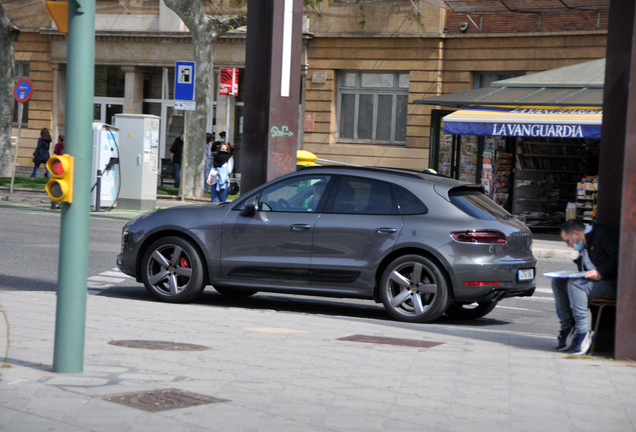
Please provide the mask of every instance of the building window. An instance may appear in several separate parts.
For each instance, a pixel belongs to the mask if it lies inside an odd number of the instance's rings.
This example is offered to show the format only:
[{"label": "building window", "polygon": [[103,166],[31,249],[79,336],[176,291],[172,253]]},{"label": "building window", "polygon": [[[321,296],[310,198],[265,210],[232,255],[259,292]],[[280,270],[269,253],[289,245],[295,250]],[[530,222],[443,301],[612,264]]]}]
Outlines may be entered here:
[{"label": "building window", "polygon": [[525,72],[516,72],[505,71],[501,72],[475,72],[475,89],[490,87],[492,82],[511,78],[525,75]]},{"label": "building window", "polygon": [[94,95],[96,97],[108,97],[123,98],[125,90],[125,74],[121,68],[117,66],[95,66],[95,72]]},{"label": "building window", "polygon": [[[30,70],[30,66],[28,62],[15,62],[15,82],[22,78],[29,78]],[[23,127],[28,125],[29,111],[29,102],[23,104],[22,123]],[[13,121],[14,125],[12,126],[18,127],[18,102],[14,100]]]},{"label": "building window", "polygon": [[338,100],[338,140],[342,141],[387,144],[405,144],[406,140],[409,76],[409,72],[397,72],[341,71],[339,75]]}]

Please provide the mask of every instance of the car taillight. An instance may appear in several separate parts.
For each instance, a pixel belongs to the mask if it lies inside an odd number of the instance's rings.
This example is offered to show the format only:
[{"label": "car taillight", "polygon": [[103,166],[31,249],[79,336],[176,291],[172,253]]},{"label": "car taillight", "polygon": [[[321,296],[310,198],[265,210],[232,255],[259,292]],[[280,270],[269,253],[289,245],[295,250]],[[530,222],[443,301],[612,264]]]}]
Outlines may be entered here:
[{"label": "car taillight", "polygon": [[467,286],[497,286],[501,285],[501,282],[497,282],[491,281],[492,282],[475,281],[471,281],[469,282],[465,282],[463,283]]},{"label": "car taillight", "polygon": [[468,231],[461,231],[451,232],[450,234],[453,239],[459,242],[473,243],[494,244],[499,244],[506,243],[506,235],[502,232],[495,230],[470,230]]}]

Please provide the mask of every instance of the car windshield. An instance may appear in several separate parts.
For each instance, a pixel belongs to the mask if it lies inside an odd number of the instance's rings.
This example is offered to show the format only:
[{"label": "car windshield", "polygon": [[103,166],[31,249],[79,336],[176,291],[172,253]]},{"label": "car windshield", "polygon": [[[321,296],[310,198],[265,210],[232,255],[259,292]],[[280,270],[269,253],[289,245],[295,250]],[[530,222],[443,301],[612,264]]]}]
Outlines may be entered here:
[{"label": "car windshield", "polygon": [[480,191],[474,190],[456,189],[449,192],[449,196],[452,203],[461,210],[469,215],[482,220],[504,220],[509,218],[510,214],[504,209],[489,198]]}]

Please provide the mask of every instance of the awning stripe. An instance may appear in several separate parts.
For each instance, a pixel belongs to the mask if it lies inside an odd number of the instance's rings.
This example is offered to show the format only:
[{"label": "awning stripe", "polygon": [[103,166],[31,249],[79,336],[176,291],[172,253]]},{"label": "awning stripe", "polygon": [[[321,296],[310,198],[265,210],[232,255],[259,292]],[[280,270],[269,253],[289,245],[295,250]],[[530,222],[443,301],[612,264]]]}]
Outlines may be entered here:
[{"label": "awning stripe", "polygon": [[444,117],[444,133],[460,135],[505,136],[542,137],[581,138],[599,139],[602,120],[602,109],[587,107],[574,107],[566,109],[556,109],[542,106],[522,107],[498,106],[475,106],[457,111]]}]

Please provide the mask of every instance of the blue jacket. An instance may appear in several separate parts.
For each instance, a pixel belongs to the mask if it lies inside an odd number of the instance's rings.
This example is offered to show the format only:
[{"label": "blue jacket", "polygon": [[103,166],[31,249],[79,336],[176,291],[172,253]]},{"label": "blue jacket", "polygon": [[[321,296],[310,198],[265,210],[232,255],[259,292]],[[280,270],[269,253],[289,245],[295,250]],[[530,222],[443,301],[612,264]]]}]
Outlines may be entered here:
[{"label": "blue jacket", "polygon": [[45,141],[42,137],[40,137],[36,148],[33,154],[35,157],[35,161],[42,163],[46,163],[50,157],[50,142]]}]

